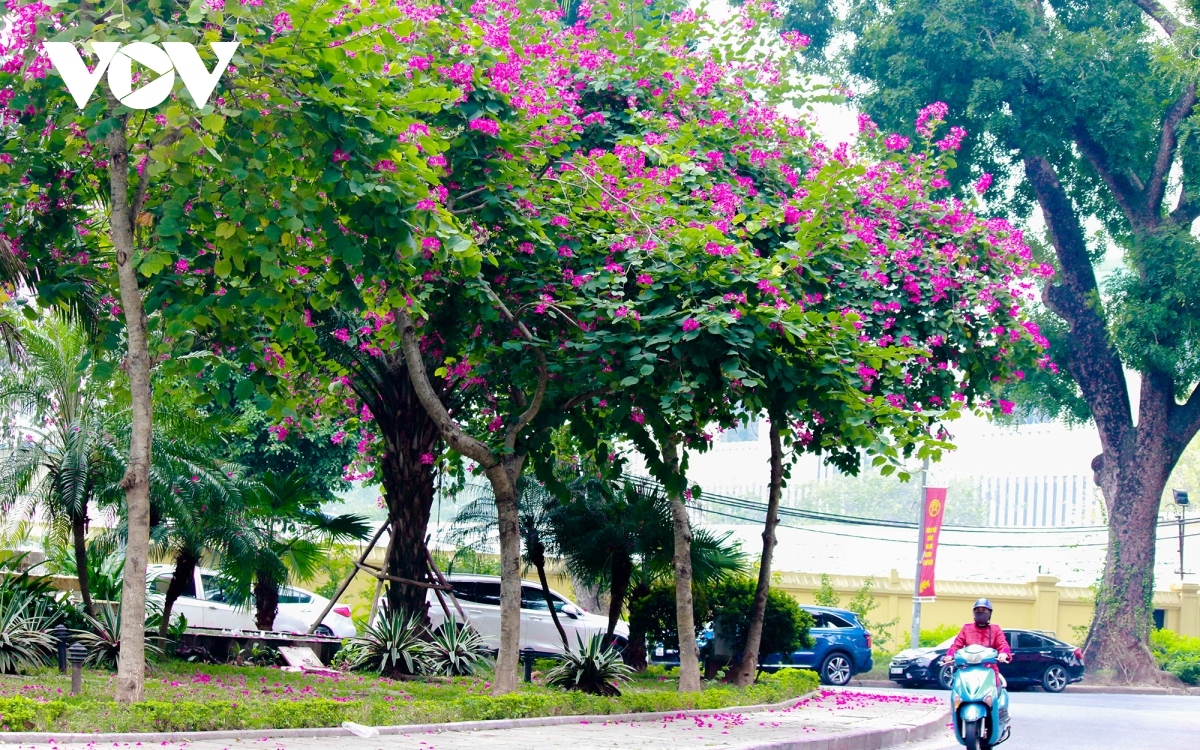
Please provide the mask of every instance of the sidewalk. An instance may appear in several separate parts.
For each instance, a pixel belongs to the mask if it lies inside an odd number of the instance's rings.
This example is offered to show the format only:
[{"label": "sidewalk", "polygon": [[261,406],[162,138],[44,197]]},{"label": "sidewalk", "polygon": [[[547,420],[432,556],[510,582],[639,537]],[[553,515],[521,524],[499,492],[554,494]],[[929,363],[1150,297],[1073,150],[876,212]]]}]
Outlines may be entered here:
[{"label": "sidewalk", "polygon": [[816,750],[873,750],[927,737],[943,728],[946,705],[940,698],[847,690],[825,690],[788,708],[743,714],[732,709],[694,716],[679,715],[641,721],[604,721],[593,718],[551,726],[485,729],[473,731],[447,731],[404,734],[399,727],[373,739],[354,736],[201,740],[189,743],[143,742],[4,745],[29,750],[98,750],[154,747],[163,750],[293,750],[426,750],[549,750],[557,747],[598,748],[632,748],[654,750],[698,748],[750,750],[754,748],[812,748]]}]

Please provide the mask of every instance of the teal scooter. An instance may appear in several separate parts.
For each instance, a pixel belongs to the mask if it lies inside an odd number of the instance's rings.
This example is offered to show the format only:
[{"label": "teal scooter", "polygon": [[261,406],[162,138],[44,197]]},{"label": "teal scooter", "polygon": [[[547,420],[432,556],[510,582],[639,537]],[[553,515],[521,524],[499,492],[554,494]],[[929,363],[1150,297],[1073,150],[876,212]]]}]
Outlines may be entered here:
[{"label": "teal scooter", "polygon": [[997,676],[991,665],[997,664],[999,654],[996,650],[972,644],[959,650],[954,655],[955,670],[951,687],[951,710],[956,739],[969,750],[987,750],[1005,741],[1010,736],[1008,691],[997,684]]}]

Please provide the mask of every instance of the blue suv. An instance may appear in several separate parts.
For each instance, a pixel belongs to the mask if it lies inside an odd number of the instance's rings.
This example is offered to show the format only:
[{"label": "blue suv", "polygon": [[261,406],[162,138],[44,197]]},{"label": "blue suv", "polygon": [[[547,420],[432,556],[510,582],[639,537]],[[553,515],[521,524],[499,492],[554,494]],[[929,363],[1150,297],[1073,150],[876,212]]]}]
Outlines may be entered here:
[{"label": "blue suv", "polygon": [[770,654],[763,660],[762,669],[772,672],[782,668],[805,668],[817,671],[823,684],[844,686],[857,674],[869,671],[873,668],[872,647],[872,638],[854,613],[846,610],[824,607],[805,605],[801,607],[811,615],[814,621],[810,634],[813,645],[786,656],[782,654]]}]

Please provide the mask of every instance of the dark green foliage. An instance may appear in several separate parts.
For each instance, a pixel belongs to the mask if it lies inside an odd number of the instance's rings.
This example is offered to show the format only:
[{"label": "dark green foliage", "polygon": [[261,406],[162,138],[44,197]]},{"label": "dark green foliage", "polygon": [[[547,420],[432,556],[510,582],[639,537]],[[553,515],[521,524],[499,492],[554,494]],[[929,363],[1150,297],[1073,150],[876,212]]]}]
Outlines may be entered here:
[{"label": "dark green foliage", "polygon": [[261,475],[271,472],[282,476],[300,470],[307,479],[309,489],[324,502],[335,500],[335,492],[349,490],[350,484],[342,479],[345,466],[351,463],[355,455],[353,445],[348,441],[336,445],[330,440],[336,429],[328,426],[318,426],[299,434],[291,433],[282,441],[267,431],[277,422],[263,412],[250,405],[243,405],[230,442],[231,459],[244,466],[250,474]]},{"label": "dark green foliage", "polygon": [[31,669],[50,662],[57,642],[48,631],[61,621],[67,608],[55,599],[51,583],[47,577],[30,575],[27,570],[20,570],[20,565],[25,555],[21,554],[0,561],[0,674],[10,674]]},{"label": "dark green foliage", "polygon": [[627,681],[632,671],[622,660],[620,652],[614,648],[604,646],[602,634],[597,633],[586,644],[579,640],[577,648],[564,653],[560,658],[560,663],[545,675],[545,685],[580,691],[590,694],[605,696],[620,696],[619,683]]},{"label": "dark green foliage", "polygon": [[[801,647],[812,645],[808,633],[813,624],[812,618],[789,594],[777,589],[770,589],[765,612],[759,656],[760,660],[767,654],[777,653],[788,654]],[[741,654],[745,648],[747,631],[754,600],[756,581],[747,577],[735,577],[718,584],[709,594],[715,631],[729,642],[733,654]]]},{"label": "dark green foliage", "polygon": [[[650,643],[662,643],[667,650],[674,650],[678,648],[678,638],[675,585],[673,581],[667,580],[651,586],[648,593],[632,600],[629,605],[630,631],[645,632]],[[693,586],[693,600],[694,620],[696,624],[696,637],[703,631],[703,624],[710,619],[709,599],[706,590]]]}]

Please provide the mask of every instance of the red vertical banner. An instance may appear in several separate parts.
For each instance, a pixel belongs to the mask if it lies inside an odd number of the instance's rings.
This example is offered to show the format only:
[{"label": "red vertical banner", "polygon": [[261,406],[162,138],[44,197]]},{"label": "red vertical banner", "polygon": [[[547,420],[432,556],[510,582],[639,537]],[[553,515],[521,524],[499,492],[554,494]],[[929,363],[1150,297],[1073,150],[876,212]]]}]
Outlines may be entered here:
[{"label": "red vertical banner", "polygon": [[947,488],[925,487],[925,497],[924,520],[921,530],[920,542],[922,546],[918,592],[918,598],[932,600],[935,596],[935,567],[939,536],[944,515],[947,492]]}]

